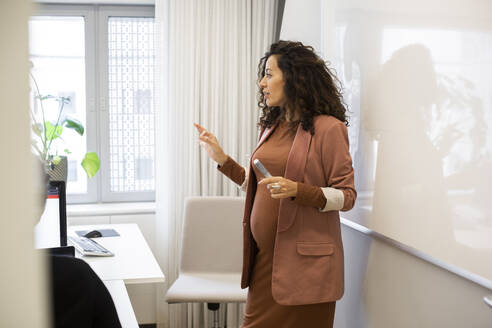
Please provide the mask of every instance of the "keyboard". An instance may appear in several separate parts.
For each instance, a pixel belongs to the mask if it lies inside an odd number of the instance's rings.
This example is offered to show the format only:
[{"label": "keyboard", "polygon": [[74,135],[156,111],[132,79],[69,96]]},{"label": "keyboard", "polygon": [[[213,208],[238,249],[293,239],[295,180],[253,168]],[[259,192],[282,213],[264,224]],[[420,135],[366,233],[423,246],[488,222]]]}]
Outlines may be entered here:
[{"label": "keyboard", "polygon": [[85,256],[114,256],[114,254],[95,241],[89,238],[84,237],[80,237],[68,236],[68,239],[78,252]]}]

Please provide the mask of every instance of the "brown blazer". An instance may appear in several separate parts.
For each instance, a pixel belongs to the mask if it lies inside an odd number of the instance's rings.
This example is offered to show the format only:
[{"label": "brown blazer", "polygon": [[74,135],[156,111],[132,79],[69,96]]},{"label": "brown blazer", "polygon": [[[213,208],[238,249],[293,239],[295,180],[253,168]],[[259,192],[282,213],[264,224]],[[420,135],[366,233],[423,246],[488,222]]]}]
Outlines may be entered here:
[{"label": "brown blazer", "polygon": [[[289,198],[280,200],[278,224],[274,251],[272,281],[272,296],[281,305],[301,305],[335,301],[342,297],[344,290],[344,264],[339,215],[338,211],[321,212],[316,208],[299,205]],[[299,126],[288,158],[285,174],[285,178],[321,187],[331,187],[344,191],[344,206],[342,210],[348,210],[353,207],[356,197],[352,164],[349,148],[347,129],[343,123],[332,116],[323,115],[314,118],[315,136],[313,136]],[[241,283],[242,288],[248,287],[257,250],[250,228],[250,217],[256,190],[256,177],[250,164],[243,222],[243,269]],[[256,151],[274,130],[276,125],[262,132]]]}]

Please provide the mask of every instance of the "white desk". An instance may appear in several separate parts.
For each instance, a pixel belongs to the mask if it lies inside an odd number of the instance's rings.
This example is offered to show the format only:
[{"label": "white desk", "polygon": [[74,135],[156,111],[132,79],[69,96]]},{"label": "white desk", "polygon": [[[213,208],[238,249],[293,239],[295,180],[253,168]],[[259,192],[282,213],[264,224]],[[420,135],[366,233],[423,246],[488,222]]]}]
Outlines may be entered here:
[{"label": "white desk", "polygon": [[87,262],[105,284],[112,296],[121,322],[123,327],[133,328],[138,326],[133,310],[126,291],[125,284],[148,283],[164,282],[165,278],[156,260],[137,225],[135,224],[104,224],[100,225],[90,225],[70,226],[68,229],[68,236],[76,236],[75,231],[105,229],[115,229],[121,236],[95,238],[97,242],[115,254],[113,257],[95,257],[83,256],[76,252],[76,256]]},{"label": "white desk", "polygon": [[125,328],[139,328],[138,323],[133,310],[126,288],[122,280],[111,280],[107,281],[103,281],[110,294],[113,300],[121,325]]},{"label": "white desk", "polygon": [[82,257],[77,252],[77,257],[81,257],[87,262],[103,281],[108,280],[123,280],[125,284],[140,283],[147,283],[164,282],[165,278],[156,260],[137,225],[135,224],[105,224],[101,225],[90,225],[72,226],[68,228],[68,235],[76,236],[75,231],[102,229],[114,229],[121,235],[116,237],[107,237],[95,238],[94,240],[115,254],[113,257]]}]

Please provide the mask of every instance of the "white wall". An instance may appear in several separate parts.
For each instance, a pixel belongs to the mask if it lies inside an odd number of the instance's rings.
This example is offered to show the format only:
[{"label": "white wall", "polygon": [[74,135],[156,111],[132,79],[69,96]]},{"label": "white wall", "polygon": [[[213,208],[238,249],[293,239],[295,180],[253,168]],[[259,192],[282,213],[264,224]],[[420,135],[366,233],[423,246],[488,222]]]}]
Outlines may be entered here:
[{"label": "white wall", "polygon": [[321,51],[321,17],[322,11],[321,0],[306,0],[298,1],[286,0],[283,15],[280,37],[281,40],[301,41],[305,44],[313,47],[317,51]]},{"label": "white wall", "polygon": [[456,328],[470,327],[477,328],[488,328],[492,326],[492,310],[483,301],[483,297],[491,293],[491,291],[472,282],[407,253],[389,243],[365,234],[346,226],[342,226],[342,234],[345,251],[345,295],[337,304],[334,328],[435,328],[439,327]]},{"label": "white wall", "polygon": [[46,277],[43,264],[34,251],[33,232],[35,221],[33,183],[33,173],[30,152],[28,85],[28,38],[27,23],[30,10],[30,0],[2,0],[0,4],[0,63],[0,137],[2,154],[0,164],[2,187],[0,191],[0,230],[2,234],[0,241],[1,256],[0,285],[0,327],[47,327],[48,318],[46,308],[47,301],[44,296]]}]

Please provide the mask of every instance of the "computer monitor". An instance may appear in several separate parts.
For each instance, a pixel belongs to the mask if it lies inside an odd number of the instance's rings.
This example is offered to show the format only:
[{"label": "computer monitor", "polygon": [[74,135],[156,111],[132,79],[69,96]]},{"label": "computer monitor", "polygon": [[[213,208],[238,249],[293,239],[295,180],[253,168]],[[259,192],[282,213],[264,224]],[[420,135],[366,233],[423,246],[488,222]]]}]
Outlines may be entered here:
[{"label": "computer monitor", "polygon": [[65,182],[61,181],[49,181],[48,192],[45,209],[39,221],[36,225],[34,230],[35,248],[47,248],[67,246],[67,230],[66,207],[66,199]]}]

